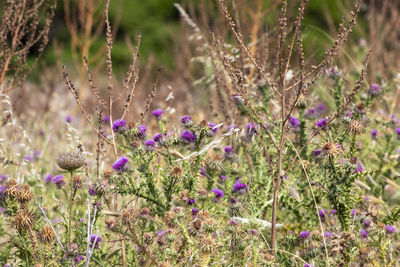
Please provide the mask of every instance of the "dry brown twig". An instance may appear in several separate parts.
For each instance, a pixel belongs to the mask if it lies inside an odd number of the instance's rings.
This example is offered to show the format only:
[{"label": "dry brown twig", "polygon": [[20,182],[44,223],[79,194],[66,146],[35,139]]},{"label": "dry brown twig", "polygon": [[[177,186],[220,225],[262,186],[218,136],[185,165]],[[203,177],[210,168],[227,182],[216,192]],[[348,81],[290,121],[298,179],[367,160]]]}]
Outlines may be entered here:
[{"label": "dry brown twig", "polygon": [[[0,85],[3,93],[7,93],[22,85],[32,70],[37,64],[38,60],[41,56],[48,42],[48,35],[50,30],[50,26],[55,13],[56,1],[22,0],[13,0],[9,1],[0,1]],[[33,65],[28,64],[27,58],[31,51],[35,46],[39,47]],[[44,26],[39,26],[42,21]],[[7,75],[9,75],[7,82],[6,81]]]}]

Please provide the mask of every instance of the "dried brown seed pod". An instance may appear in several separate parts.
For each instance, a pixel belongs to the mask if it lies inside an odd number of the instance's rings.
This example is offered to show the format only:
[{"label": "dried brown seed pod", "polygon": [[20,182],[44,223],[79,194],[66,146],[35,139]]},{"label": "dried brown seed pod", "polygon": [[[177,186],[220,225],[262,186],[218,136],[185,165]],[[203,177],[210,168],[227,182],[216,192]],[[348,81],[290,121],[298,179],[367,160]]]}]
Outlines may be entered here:
[{"label": "dried brown seed pod", "polygon": [[59,167],[65,170],[72,171],[79,168],[83,166],[85,162],[83,155],[80,151],[76,151],[74,152],[66,152],[60,153],[57,159],[57,163]]},{"label": "dried brown seed pod", "polygon": [[212,253],[214,250],[216,244],[215,243],[214,239],[210,236],[203,236],[200,238],[201,248],[202,252],[205,253]]},{"label": "dried brown seed pod", "polygon": [[171,170],[171,175],[175,177],[180,177],[183,173],[183,172],[182,168],[181,168],[177,166],[175,167]]},{"label": "dried brown seed pod", "polygon": [[340,149],[337,144],[330,142],[323,145],[322,148],[321,152],[323,155],[334,156],[340,151]]},{"label": "dried brown seed pod", "polygon": [[47,224],[42,228],[42,229],[40,233],[40,240],[44,243],[51,243],[55,240],[55,236],[53,231],[51,227]]},{"label": "dried brown seed pod", "polygon": [[23,203],[25,203],[31,200],[33,196],[33,194],[31,190],[30,189],[29,185],[25,184],[21,184],[23,185],[17,186],[17,190],[15,196],[18,202]]},{"label": "dried brown seed pod", "polygon": [[354,120],[350,120],[352,121],[347,125],[347,132],[353,135],[358,135],[364,133],[364,129],[363,124],[358,121]]},{"label": "dried brown seed pod", "polygon": [[136,214],[135,210],[131,208],[130,209],[126,209],[122,211],[122,222],[124,225],[128,225],[132,223],[136,218],[135,214]]},{"label": "dried brown seed pod", "polygon": [[17,213],[14,217],[13,221],[18,231],[30,229],[33,224],[33,216],[32,212],[27,210],[28,209],[24,209],[17,212]]},{"label": "dried brown seed pod", "polygon": [[73,183],[74,189],[80,189],[82,186],[85,180],[86,179],[82,176],[79,176],[77,175],[73,177]]}]

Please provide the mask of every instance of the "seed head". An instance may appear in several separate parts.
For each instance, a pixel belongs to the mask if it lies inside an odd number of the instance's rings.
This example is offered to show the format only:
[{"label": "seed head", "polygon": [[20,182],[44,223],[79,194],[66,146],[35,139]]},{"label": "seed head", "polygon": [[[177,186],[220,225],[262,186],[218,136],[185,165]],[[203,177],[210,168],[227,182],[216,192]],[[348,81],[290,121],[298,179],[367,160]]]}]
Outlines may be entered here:
[{"label": "seed head", "polygon": [[330,142],[325,144],[324,144],[321,151],[321,154],[326,155],[333,156],[337,154],[340,150],[337,144]]},{"label": "seed head", "polygon": [[25,184],[18,186],[15,197],[16,197],[17,201],[21,203],[25,203],[31,200],[33,196],[33,194],[31,190],[30,189],[29,185]]},{"label": "seed head", "polygon": [[55,238],[54,233],[50,226],[47,223],[42,229],[40,233],[40,240],[44,243],[51,243],[53,242]]},{"label": "seed head", "polygon": [[74,152],[68,152],[60,153],[57,160],[57,165],[58,163],[59,167],[65,170],[72,171],[79,168],[84,165],[85,161],[83,156],[81,152],[80,151],[76,151]]},{"label": "seed head", "polygon": [[364,132],[364,128],[362,124],[358,121],[354,120],[351,120],[347,127],[347,132],[348,132],[353,135],[358,135],[363,133]]},{"label": "seed head", "polygon": [[18,231],[30,229],[33,223],[33,216],[32,212],[28,211],[27,209],[23,209],[18,212],[17,213],[14,217],[13,221]]}]

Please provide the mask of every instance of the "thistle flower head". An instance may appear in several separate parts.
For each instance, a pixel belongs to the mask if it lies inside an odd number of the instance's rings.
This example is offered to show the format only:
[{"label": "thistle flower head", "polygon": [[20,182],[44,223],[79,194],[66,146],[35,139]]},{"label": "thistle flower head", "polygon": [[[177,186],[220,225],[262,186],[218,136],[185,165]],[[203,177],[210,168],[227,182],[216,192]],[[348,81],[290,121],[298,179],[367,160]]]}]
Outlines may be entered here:
[{"label": "thistle flower head", "polygon": [[31,200],[33,196],[33,194],[31,190],[30,189],[29,185],[25,184],[21,184],[23,185],[18,186],[18,189],[15,196],[17,201],[21,203],[25,203]]},{"label": "thistle flower head", "polygon": [[324,232],[324,237],[327,239],[331,239],[332,237],[332,235],[329,231],[325,231],[327,232]]},{"label": "thistle flower head", "polygon": [[121,133],[127,129],[126,122],[124,119],[119,119],[114,121],[112,127],[113,131],[117,133]]},{"label": "thistle flower head", "polygon": [[152,111],[152,115],[155,116],[155,117],[157,120],[160,119],[162,114],[163,114],[163,110],[161,109],[157,109]]},{"label": "thistle flower head", "polygon": [[246,128],[246,133],[248,136],[252,136],[256,134],[257,134],[257,133],[259,129],[259,125],[252,123],[247,123]]},{"label": "thistle flower head", "polygon": [[188,200],[187,204],[190,205],[194,204],[195,203],[195,199],[192,198]]},{"label": "thistle flower head", "polygon": [[389,236],[390,235],[394,233],[396,231],[394,227],[390,225],[387,225],[385,226],[386,232]]},{"label": "thistle flower head", "polygon": [[289,119],[289,123],[290,127],[296,129],[294,130],[298,130],[300,126],[300,121],[296,118],[292,116]]},{"label": "thistle flower head", "polygon": [[65,185],[65,183],[63,175],[58,175],[54,177],[52,181],[57,187],[58,188],[60,189],[61,188]]},{"label": "thistle flower head", "polygon": [[24,230],[26,230],[32,227],[33,223],[33,216],[32,212],[28,211],[27,209],[23,209],[16,213],[13,220],[14,224],[19,231]]},{"label": "thistle flower head", "polygon": [[221,181],[223,182],[227,180],[227,177],[225,175],[221,175],[220,178]]},{"label": "thistle flower head", "polygon": [[214,194],[215,195],[214,200],[217,201],[222,198],[224,197],[224,193],[221,189],[215,188],[211,190]]},{"label": "thistle flower head", "polygon": [[53,231],[50,225],[46,224],[46,226],[45,224],[40,232],[40,240],[44,243],[51,243],[55,240],[55,236]]},{"label": "thistle flower head", "polygon": [[122,156],[113,163],[112,166],[113,169],[118,172],[122,172],[126,170],[128,167],[128,158],[124,156]]},{"label": "thistle flower head", "polygon": [[156,133],[153,137],[153,140],[158,143],[162,141],[163,137],[164,136],[160,133]]},{"label": "thistle flower head", "polygon": [[347,126],[347,132],[348,132],[353,135],[358,135],[363,133],[364,131],[364,129],[363,124],[356,120],[351,120],[351,121]]},{"label": "thistle flower head", "polygon": [[197,215],[199,211],[198,208],[193,208],[192,211],[192,215]]},{"label": "thistle flower head", "polygon": [[147,133],[147,127],[144,125],[139,125],[137,128],[139,138],[140,137],[145,137]]},{"label": "thistle flower head", "polygon": [[372,139],[376,139],[378,134],[378,131],[376,129],[372,129],[370,133],[370,135]]},{"label": "thistle flower head", "polygon": [[368,233],[364,230],[362,230],[361,229],[360,234],[363,239],[366,239],[368,237]]},{"label": "thistle flower head", "polygon": [[192,120],[191,116],[187,115],[185,115],[181,117],[181,122],[186,126],[188,126],[192,124]]},{"label": "thistle flower head", "polygon": [[369,228],[371,224],[371,220],[365,219],[367,220],[363,220],[362,223],[363,229],[365,230]]},{"label": "thistle flower head", "polygon": [[233,150],[231,146],[226,146],[224,149],[225,153],[228,154],[232,154],[233,152]]},{"label": "thistle flower head", "polygon": [[329,119],[323,118],[319,120],[318,120],[316,124],[318,128],[325,129],[327,128],[328,120]]},{"label": "thistle flower head", "polygon": [[247,185],[246,184],[241,182],[241,179],[238,179],[235,183],[233,187],[233,191],[237,193],[244,193],[246,191],[247,187]]},{"label": "thistle flower head", "polygon": [[305,240],[310,236],[310,232],[308,231],[303,231],[299,233],[299,237],[301,240]]},{"label": "thistle flower head", "polygon": [[153,150],[156,144],[154,140],[150,139],[148,141],[147,139],[144,143],[146,150],[151,151]]},{"label": "thistle flower head", "polygon": [[101,242],[102,242],[102,238],[98,235],[94,234],[90,236],[90,239],[93,246],[94,243],[94,248],[98,248]]},{"label": "thistle flower head", "polygon": [[71,123],[73,119],[71,115],[67,115],[65,119],[65,120],[67,123]]},{"label": "thistle flower head", "polygon": [[76,151],[74,152],[66,152],[60,153],[57,159],[57,163],[60,168],[65,170],[72,171],[79,168],[84,165],[85,161],[84,157],[80,151]]},{"label": "thistle flower head", "polygon": [[340,149],[337,144],[330,142],[325,144],[324,144],[322,148],[321,153],[324,155],[333,156],[337,154],[340,150]]},{"label": "thistle flower head", "polygon": [[195,134],[193,132],[186,130],[183,133],[182,131],[181,137],[182,141],[187,142],[185,143],[190,143],[195,142],[196,138]]},{"label": "thistle flower head", "polygon": [[380,86],[378,84],[372,83],[374,84],[371,84],[369,89],[368,94],[371,96],[378,96],[380,93]]}]

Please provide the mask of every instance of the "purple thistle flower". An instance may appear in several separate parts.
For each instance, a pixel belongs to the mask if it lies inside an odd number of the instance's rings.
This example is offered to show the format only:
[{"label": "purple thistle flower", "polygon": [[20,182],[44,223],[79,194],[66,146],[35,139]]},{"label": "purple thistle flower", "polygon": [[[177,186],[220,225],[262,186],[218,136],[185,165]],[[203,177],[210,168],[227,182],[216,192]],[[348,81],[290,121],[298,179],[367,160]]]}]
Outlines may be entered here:
[{"label": "purple thistle flower", "polygon": [[160,133],[156,133],[153,138],[154,141],[157,142],[161,142],[161,141],[163,137],[164,136]]},{"label": "purple thistle flower", "polygon": [[232,154],[233,152],[233,150],[231,146],[226,146],[224,149],[225,153],[228,154]]},{"label": "purple thistle flower", "polygon": [[128,168],[127,167],[128,158],[124,156],[122,157],[121,157],[115,161],[112,165],[112,167],[115,171],[120,172],[124,171]]},{"label": "purple thistle flower", "polygon": [[394,227],[390,225],[387,225],[385,226],[386,230],[386,234],[390,235],[394,233],[396,231]]},{"label": "purple thistle flower", "polygon": [[365,219],[367,220],[363,220],[362,223],[363,229],[365,229],[365,230],[369,228],[371,224],[371,220]]},{"label": "purple thistle flower", "polygon": [[60,189],[61,188],[65,185],[65,183],[63,175],[58,175],[54,177],[52,181],[57,187],[58,188]]},{"label": "purple thistle flower", "polygon": [[259,125],[252,123],[247,123],[246,128],[246,132],[248,136],[252,136],[256,134],[257,134],[257,133],[259,129]]},{"label": "purple thistle flower", "polygon": [[372,83],[374,84],[371,84],[369,89],[368,94],[371,96],[378,96],[380,93],[380,86],[378,84]]},{"label": "purple thistle flower", "polygon": [[334,214],[332,215],[336,214],[337,211],[335,209],[331,209],[331,214]]},{"label": "purple thistle flower", "polygon": [[201,175],[203,176],[207,176],[206,168],[207,170],[206,166],[202,167],[201,166],[200,170],[199,170]]},{"label": "purple thistle flower", "polygon": [[309,231],[303,231],[299,233],[299,238],[304,241],[305,240],[309,237],[310,234]]},{"label": "purple thistle flower", "polygon": [[291,116],[289,120],[289,122],[290,126],[296,130],[298,130],[300,126],[300,121],[296,118],[292,116]]},{"label": "purple thistle flower", "polygon": [[7,188],[7,186],[5,185],[0,185],[0,195],[4,195]]},{"label": "purple thistle flower", "polygon": [[147,139],[144,143],[144,144],[146,148],[146,150],[151,151],[153,150],[156,144],[154,140],[150,139],[148,141]]},{"label": "purple thistle flower", "polygon": [[397,135],[397,139],[399,139],[400,141],[400,128],[396,128],[395,131]]},{"label": "purple thistle flower", "polygon": [[225,175],[221,175],[220,178],[220,180],[224,182],[225,180],[226,182],[227,177]]},{"label": "purple thistle flower", "polygon": [[102,238],[98,235],[94,234],[95,235],[91,235],[90,239],[93,246],[94,243],[94,248],[98,248],[100,243],[102,242]]},{"label": "purple thistle flower", "polygon": [[368,237],[368,233],[364,230],[361,230],[360,233],[362,237],[362,238],[366,239]]},{"label": "purple thistle flower", "polygon": [[321,104],[323,103],[319,104],[318,104],[316,108],[316,111],[320,114],[324,113],[326,111],[326,107],[325,104]]},{"label": "purple thistle flower", "polygon": [[73,119],[71,115],[67,115],[65,119],[67,123],[71,123]]},{"label": "purple thistle flower", "polygon": [[192,120],[191,116],[187,115],[185,115],[181,117],[181,122],[186,126],[188,126],[192,124]]},{"label": "purple thistle flower", "polygon": [[8,180],[8,175],[7,174],[3,174],[1,175],[0,176],[0,183],[2,183],[6,182],[7,178]]},{"label": "purple thistle flower", "polygon": [[331,239],[332,238],[332,234],[328,231],[327,230],[324,234],[324,237],[328,239]]},{"label": "purple thistle flower", "polygon": [[322,209],[318,211],[319,217],[320,217],[322,222],[326,221],[325,220],[325,211]]},{"label": "purple thistle flower", "polygon": [[211,131],[212,135],[215,135],[218,131],[218,127],[215,126],[218,126],[214,123],[210,122],[211,123],[208,123],[209,130]]},{"label": "purple thistle flower", "polygon": [[236,182],[233,187],[233,191],[239,193],[244,193],[246,191],[247,187],[247,185],[246,184],[241,182],[241,178],[239,178]]},{"label": "purple thistle flower", "polygon": [[229,131],[236,128],[238,127],[235,125],[228,125],[227,127],[227,131]]},{"label": "purple thistle flower", "polygon": [[152,115],[156,117],[154,118],[158,119],[156,120],[160,119],[162,114],[163,114],[163,110],[161,109],[155,109],[157,110],[153,110]]},{"label": "purple thistle flower", "polygon": [[186,130],[183,133],[182,131],[181,137],[182,141],[183,141],[187,143],[195,142],[196,138],[195,134],[190,131]]},{"label": "purple thistle flower", "polygon": [[110,122],[110,116],[108,115],[104,115],[103,120],[104,124],[109,124]]},{"label": "purple thistle flower", "polygon": [[193,216],[197,215],[199,211],[198,208],[193,208],[192,210],[192,214]]},{"label": "purple thistle flower", "polygon": [[120,133],[124,131],[125,129],[126,131],[126,121],[122,119],[117,119],[119,120],[114,121],[112,127],[113,131],[117,133]]},{"label": "purple thistle flower", "polygon": [[317,157],[321,155],[321,150],[317,149],[315,150],[313,150],[312,153],[314,157]]},{"label": "purple thistle flower", "polygon": [[214,200],[214,201],[218,201],[220,199],[224,197],[224,192],[221,190],[217,188],[215,188],[211,190],[214,194],[215,195]]},{"label": "purple thistle flower", "polygon": [[90,186],[88,190],[88,192],[90,196],[94,196],[98,194],[97,193],[94,186]]},{"label": "purple thistle flower", "polygon": [[376,139],[378,134],[378,131],[376,129],[372,129],[370,133],[370,135],[372,139]]},{"label": "purple thistle flower", "polygon": [[140,137],[145,137],[147,134],[147,127],[144,125],[139,125],[137,128],[139,138]]},{"label": "purple thistle flower", "polygon": [[311,118],[309,119],[313,118],[316,118],[317,116],[317,111],[313,108],[309,108],[311,109],[306,110],[305,115],[306,118]]},{"label": "purple thistle flower", "polygon": [[190,205],[194,204],[195,203],[195,199],[192,198],[188,200],[187,204]]},{"label": "purple thistle flower", "polygon": [[325,118],[320,119],[319,122],[318,120],[316,124],[317,126],[318,127],[322,129],[326,129],[327,128],[328,120]]},{"label": "purple thistle flower", "polygon": [[26,155],[25,157],[24,155],[24,160],[28,161],[29,162],[33,161],[35,159],[30,155]]},{"label": "purple thistle flower", "polygon": [[86,258],[82,255],[78,255],[74,257],[74,263],[77,264],[78,264],[84,260]]},{"label": "purple thistle flower", "polygon": [[361,173],[365,171],[365,170],[362,164],[360,163],[362,162],[358,162],[357,165],[356,170],[355,168],[354,174],[359,173]]},{"label": "purple thistle flower", "polygon": [[46,174],[42,176],[42,179],[46,184],[50,184],[53,179],[53,176],[50,174]]}]

